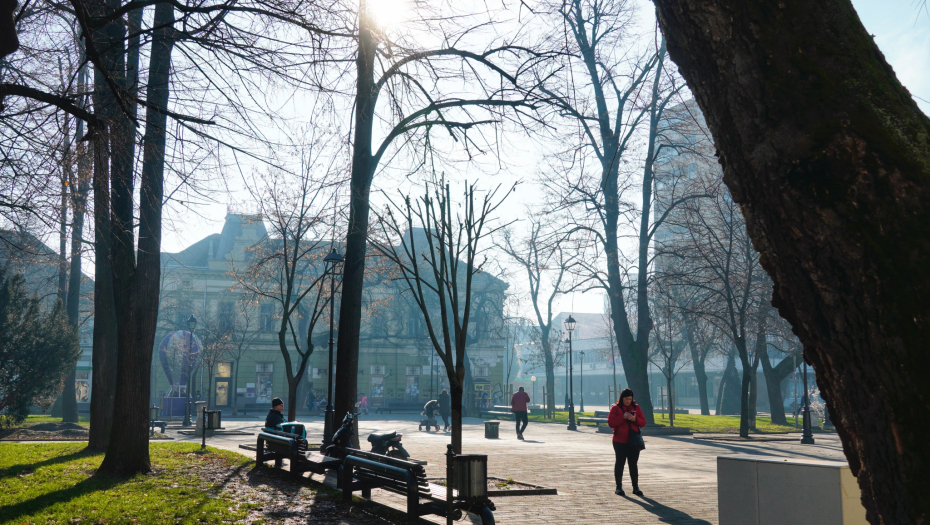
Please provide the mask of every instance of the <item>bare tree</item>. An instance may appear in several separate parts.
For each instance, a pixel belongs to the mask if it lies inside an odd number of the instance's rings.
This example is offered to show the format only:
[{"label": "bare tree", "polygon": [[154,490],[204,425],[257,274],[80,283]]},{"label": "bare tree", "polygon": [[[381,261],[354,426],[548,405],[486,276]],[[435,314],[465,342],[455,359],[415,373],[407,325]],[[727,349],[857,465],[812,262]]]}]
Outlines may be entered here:
[{"label": "bare tree", "polygon": [[653,332],[654,345],[650,345],[650,361],[659,369],[666,381],[666,389],[668,400],[668,418],[670,426],[674,426],[675,414],[675,398],[676,394],[675,379],[683,367],[687,365],[690,360],[690,354],[685,351],[687,343],[683,333],[683,322],[674,297],[675,290],[662,285],[654,287],[651,309],[657,320],[657,325]]},{"label": "bare tree", "polygon": [[[323,153],[314,148],[324,146],[325,142],[311,147],[296,181],[290,181],[277,174],[267,175],[262,181],[264,191],[255,195],[261,210],[261,219],[270,225],[270,234],[248,250],[248,260],[234,263],[232,272],[237,288],[247,293],[251,301],[262,302],[269,301],[276,306],[278,346],[284,361],[288,387],[288,421],[296,420],[298,388],[315,347],[313,334],[318,322],[328,311],[329,289],[325,284],[328,273],[323,260],[331,243],[334,228],[327,209],[331,203],[333,171],[318,162]],[[322,169],[323,173],[313,173]]]},{"label": "bare tree", "polygon": [[232,323],[228,331],[228,337],[227,354],[234,363],[232,394],[232,403],[233,415],[237,415],[238,395],[238,380],[241,359],[250,351],[253,343],[260,333],[258,325],[258,303],[243,296],[237,303]]},{"label": "bare tree", "polygon": [[539,354],[546,376],[547,395],[546,404],[549,413],[555,410],[555,379],[554,370],[556,363],[553,341],[559,341],[561,332],[557,326],[554,334],[552,328],[553,302],[569,288],[565,280],[576,256],[565,251],[567,241],[552,236],[551,228],[544,221],[551,220],[551,216],[543,214],[530,214],[529,231],[523,239],[515,239],[513,230],[509,228],[504,230],[499,247],[515,263],[520,267],[520,272],[525,274],[530,302],[536,317],[535,324],[538,331]]},{"label": "bare tree", "polygon": [[[526,78],[534,85],[528,65],[541,57],[532,50],[518,44],[523,39],[521,34],[492,35],[480,47],[469,49],[473,34],[481,33],[503,14],[488,10],[482,16],[457,13],[453,16],[429,12],[425,3],[417,3],[416,28],[399,34],[378,24],[373,0],[361,0],[352,15],[358,24],[348,36],[348,45],[356,70],[346,76],[352,80],[354,110],[349,212],[342,295],[340,307],[336,381],[340,385],[335,405],[335,415],[338,419],[351,410],[357,397],[358,359],[370,208],[369,196],[375,175],[385,157],[394,158],[405,145],[414,159],[411,172],[443,155],[431,145],[440,138],[433,131],[440,130],[465,149],[468,157],[495,150],[494,141],[485,139],[479,133],[482,126],[495,125],[522,108],[532,106],[538,94],[524,84]],[[435,48],[424,48],[413,35],[431,35],[423,42],[439,42]],[[385,130],[380,138],[375,134],[378,127]]]},{"label": "bare tree", "polygon": [[[480,196],[474,185],[466,185],[461,214],[453,214],[449,186],[440,181],[431,192],[428,186],[424,196],[414,200],[405,196],[401,205],[392,201],[386,212],[378,217],[379,237],[372,239],[372,247],[399,268],[400,276],[423,315],[430,340],[445,368],[450,388],[452,411],[452,445],[455,453],[462,452],[462,411],[463,393],[466,382],[466,348],[469,337],[469,324],[475,312],[473,298],[476,276],[482,273],[483,261],[478,260],[485,250],[483,246],[500,227],[493,224],[494,215],[510,191],[498,196],[499,187]],[[414,234],[414,227],[422,228],[423,237]]]}]

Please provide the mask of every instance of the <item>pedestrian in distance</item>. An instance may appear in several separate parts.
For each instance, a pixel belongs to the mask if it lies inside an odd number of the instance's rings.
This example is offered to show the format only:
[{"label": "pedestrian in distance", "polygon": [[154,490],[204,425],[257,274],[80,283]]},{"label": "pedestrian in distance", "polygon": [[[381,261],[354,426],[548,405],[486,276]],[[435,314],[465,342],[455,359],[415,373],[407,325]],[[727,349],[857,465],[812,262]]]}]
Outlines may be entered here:
[{"label": "pedestrian in distance", "polygon": [[616,404],[611,407],[608,418],[608,424],[613,430],[612,444],[615,452],[615,463],[614,472],[616,487],[615,494],[625,496],[622,486],[622,481],[625,463],[629,463],[629,469],[634,495],[643,496],[638,484],[639,475],[638,468],[638,460],[643,445],[639,430],[647,424],[641,408],[634,400],[634,394],[631,389],[627,388],[622,391]]},{"label": "pedestrian in distance", "polygon": [[283,399],[275,397],[272,401],[272,407],[267,416],[265,422],[265,428],[276,429],[282,424],[287,421],[283,415],[284,405]]},{"label": "pedestrian in distance", "polygon": [[524,440],[523,433],[528,424],[528,404],[531,400],[528,394],[524,391],[524,387],[520,386],[518,391],[513,394],[511,401],[511,408],[516,424],[516,432],[519,440]]},{"label": "pedestrian in distance", "polygon": [[439,411],[444,423],[444,431],[448,431],[450,426],[451,410],[451,397],[447,389],[443,389],[440,394],[438,399],[439,403]]}]

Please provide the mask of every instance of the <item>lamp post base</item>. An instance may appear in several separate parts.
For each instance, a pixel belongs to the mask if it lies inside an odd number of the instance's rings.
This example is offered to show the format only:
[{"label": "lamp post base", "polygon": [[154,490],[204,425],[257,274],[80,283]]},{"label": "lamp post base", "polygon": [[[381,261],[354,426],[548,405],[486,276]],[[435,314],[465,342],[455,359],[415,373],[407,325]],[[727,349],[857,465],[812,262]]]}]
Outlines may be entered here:
[{"label": "lamp post base", "polygon": [[568,419],[569,419],[567,430],[573,431],[577,430],[575,419],[574,409],[573,405],[569,405]]},{"label": "lamp post base", "polygon": [[810,413],[809,408],[805,407],[803,411],[803,428],[802,437],[800,443],[803,444],[815,444],[814,438],[812,434],[811,426]]}]

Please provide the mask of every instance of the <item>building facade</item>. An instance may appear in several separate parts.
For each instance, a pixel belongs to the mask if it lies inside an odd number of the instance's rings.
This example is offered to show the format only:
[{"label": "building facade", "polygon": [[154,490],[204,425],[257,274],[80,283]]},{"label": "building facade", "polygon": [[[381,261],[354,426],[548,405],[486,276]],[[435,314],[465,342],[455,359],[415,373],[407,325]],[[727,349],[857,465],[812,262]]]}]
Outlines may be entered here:
[{"label": "building facade", "polygon": [[[249,278],[247,268],[257,245],[274,243],[260,217],[229,213],[221,232],[209,235],[180,252],[162,254],[162,282],[158,330],[152,368],[152,401],[164,407],[166,417],[179,417],[186,395],[184,360],[175,358],[191,349],[202,349],[190,376],[191,398],[208,400],[215,409],[267,410],[273,397],[287,399],[288,382],[278,334],[281,324],[280,304],[249,292],[243,281]],[[367,395],[370,409],[391,402],[423,402],[435,398],[446,385],[445,372],[427,336],[423,316],[399,282],[384,275],[366,275],[358,373],[358,393]],[[472,400],[490,398],[495,390],[502,390],[504,342],[501,335],[503,295],[506,284],[484,273],[476,276],[473,319],[469,326],[468,364]],[[309,336],[314,348],[297,391],[298,410],[305,410],[307,399],[323,400],[327,391],[329,322],[326,308]],[[220,356],[210,355],[211,341],[218,328],[234,335]],[[190,334],[188,321],[192,316],[199,322]],[[304,314],[298,332],[307,326]],[[291,351],[292,361],[297,359],[297,352]],[[337,290],[335,312],[339,310]]]}]

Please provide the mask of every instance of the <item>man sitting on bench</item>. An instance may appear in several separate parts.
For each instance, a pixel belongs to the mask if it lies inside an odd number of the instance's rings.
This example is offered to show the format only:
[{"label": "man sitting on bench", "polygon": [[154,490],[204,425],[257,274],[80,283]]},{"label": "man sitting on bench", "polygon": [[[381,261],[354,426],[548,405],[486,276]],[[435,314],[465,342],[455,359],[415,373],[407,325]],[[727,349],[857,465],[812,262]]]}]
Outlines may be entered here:
[{"label": "man sitting on bench", "polygon": [[283,415],[284,405],[283,399],[277,397],[272,400],[272,407],[267,416],[265,422],[265,428],[272,429],[279,429],[279,426],[287,421]]}]

